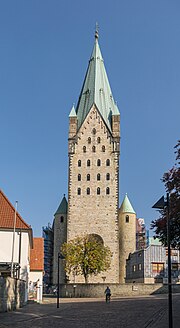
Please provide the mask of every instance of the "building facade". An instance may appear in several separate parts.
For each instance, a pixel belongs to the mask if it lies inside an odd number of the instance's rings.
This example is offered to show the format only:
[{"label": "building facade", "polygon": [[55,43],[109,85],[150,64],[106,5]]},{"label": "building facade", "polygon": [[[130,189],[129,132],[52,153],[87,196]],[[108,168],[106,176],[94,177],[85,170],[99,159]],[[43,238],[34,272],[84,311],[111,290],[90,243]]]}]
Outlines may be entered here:
[{"label": "building facade", "polygon": [[[105,67],[104,62],[99,45],[98,32],[96,31],[94,45],[77,105],[72,107],[69,117],[69,135],[68,144],[69,165],[68,188],[68,202],[66,208],[62,209],[62,203],[54,217],[53,229],[54,233],[53,282],[57,282],[58,253],[63,242],[71,240],[78,236],[88,235],[92,234],[103,241],[104,245],[109,247],[112,253],[111,268],[107,271],[95,277],[89,278],[89,282],[101,283],[105,282],[112,283],[125,282],[125,274],[126,256],[131,252],[135,251],[136,243],[136,215],[126,194],[126,196],[119,211],[119,166],[120,144],[120,115],[118,107],[114,100]],[[83,276],[76,276],[76,283],[84,282]],[[64,282],[65,276],[61,271],[60,278],[60,282]],[[74,277],[69,276],[70,282],[74,282]],[[63,268],[63,263],[60,263],[60,272]]]},{"label": "building facade", "polygon": [[[129,255],[129,257],[126,261],[126,282],[130,283],[134,282],[145,283],[167,283],[168,271],[168,256],[167,249],[161,245],[154,245],[152,244],[145,249],[139,250]],[[179,282],[180,274],[180,254],[179,250],[171,249],[172,277],[172,282]]]}]

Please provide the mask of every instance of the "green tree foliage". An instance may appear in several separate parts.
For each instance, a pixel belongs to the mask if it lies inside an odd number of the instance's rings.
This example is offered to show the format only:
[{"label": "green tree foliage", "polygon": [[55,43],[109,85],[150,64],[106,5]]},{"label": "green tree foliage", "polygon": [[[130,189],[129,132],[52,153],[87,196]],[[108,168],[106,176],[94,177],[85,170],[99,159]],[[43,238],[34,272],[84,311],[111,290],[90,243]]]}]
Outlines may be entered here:
[{"label": "green tree foliage", "polygon": [[[180,248],[180,139],[175,147],[176,161],[174,166],[169,171],[164,174],[162,180],[165,186],[167,193],[169,193],[169,208],[170,230],[170,243],[173,248]],[[157,220],[152,221],[151,228],[155,230],[155,237],[159,238],[163,245],[167,246],[167,209],[166,207],[158,212],[160,212],[160,216]]]},{"label": "green tree foliage", "polygon": [[103,245],[103,242],[97,238],[93,235],[86,235],[82,237],[78,237],[62,245],[61,252],[65,258],[66,262],[65,270],[67,274],[79,275],[83,275],[85,279],[85,283],[87,284],[89,276],[96,275],[100,273],[109,269],[110,268],[111,258],[112,255],[109,247]]}]

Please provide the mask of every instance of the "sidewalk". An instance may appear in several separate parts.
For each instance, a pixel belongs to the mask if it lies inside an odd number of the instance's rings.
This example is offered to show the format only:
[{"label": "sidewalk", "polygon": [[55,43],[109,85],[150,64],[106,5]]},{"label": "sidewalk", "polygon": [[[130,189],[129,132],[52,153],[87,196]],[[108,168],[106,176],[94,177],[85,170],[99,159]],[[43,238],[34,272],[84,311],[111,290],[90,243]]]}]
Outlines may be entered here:
[{"label": "sidewalk", "polygon": [[[65,328],[86,328],[99,327],[108,328],[142,328],[148,328],[153,327],[164,328],[168,327],[168,308],[167,295],[155,295],[157,296],[126,298],[114,298],[109,305],[105,303],[104,299],[60,299],[59,309],[56,306],[56,298],[44,298],[43,304],[38,304],[32,301],[26,306],[16,311],[5,313],[0,313],[0,328],[10,327],[25,328],[33,327],[36,328],[42,327]],[[180,309],[180,295],[176,293],[173,297],[173,310],[174,328],[179,328],[180,316],[179,307]]]}]

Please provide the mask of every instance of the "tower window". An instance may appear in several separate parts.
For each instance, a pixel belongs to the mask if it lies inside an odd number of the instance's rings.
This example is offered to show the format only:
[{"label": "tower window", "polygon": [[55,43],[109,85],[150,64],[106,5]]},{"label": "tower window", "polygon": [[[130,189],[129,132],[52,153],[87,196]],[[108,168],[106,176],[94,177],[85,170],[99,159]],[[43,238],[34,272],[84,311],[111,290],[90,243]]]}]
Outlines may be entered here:
[{"label": "tower window", "polygon": [[110,180],[110,174],[108,172],[106,175],[106,180]]},{"label": "tower window", "polygon": [[60,219],[61,224],[64,220],[64,217],[62,215],[60,218]]},{"label": "tower window", "polygon": [[81,167],[81,160],[78,160],[78,167]]},{"label": "tower window", "polygon": [[78,188],[77,190],[77,194],[80,195],[81,195],[81,188]]},{"label": "tower window", "polygon": [[88,168],[90,165],[90,160],[88,158],[87,163]]},{"label": "tower window", "polygon": [[102,148],[102,152],[105,152],[105,146],[103,144]]},{"label": "tower window", "polygon": [[101,177],[99,173],[97,175],[97,180],[100,181]]},{"label": "tower window", "polygon": [[96,147],[94,145],[92,148],[92,152],[96,152]]},{"label": "tower window", "polygon": [[97,139],[97,143],[100,143],[101,142],[101,138],[99,136]]},{"label": "tower window", "polygon": [[98,186],[97,191],[97,195],[100,195],[100,188]]},{"label": "tower window", "polygon": [[125,220],[126,218],[126,223],[129,223],[129,216],[127,214],[126,216]]},{"label": "tower window", "polygon": [[87,174],[87,181],[90,181],[90,174]]},{"label": "tower window", "polygon": [[91,138],[89,136],[88,138],[88,144],[92,143],[91,142]]},{"label": "tower window", "polygon": [[81,181],[81,174],[78,174],[78,181]]},{"label": "tower window", "polygon": [[108,186],[106,189],[106,194],[109,195],[110,193],[110,188]]},{"label": "tower window", "polygon": [[101,160],[99,158],[97,161],[97,166],[101,166]]},{"label": "tower window", "polygon": [[87,195],[90,195],[90,188],[87,188]]},{"label": "tower window", "polygon": [[110,166],[110,160],[108,158],[106,161],[106,166]]},{"label": "tower window", "polygon": [[86,146],[83,146],[83,151],[85,154],[86,150]]},{"label": "tower window", "polygon": [[96,130],[97,129],[93,128],[92,132],[95,136],[96,132]]}]

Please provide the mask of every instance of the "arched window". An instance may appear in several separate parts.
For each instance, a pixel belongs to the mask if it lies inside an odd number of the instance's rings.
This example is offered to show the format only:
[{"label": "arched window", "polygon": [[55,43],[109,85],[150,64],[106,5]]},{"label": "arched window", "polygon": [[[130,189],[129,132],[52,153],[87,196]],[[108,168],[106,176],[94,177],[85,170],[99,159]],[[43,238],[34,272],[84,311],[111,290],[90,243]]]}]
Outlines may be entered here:
[{"label": "arched window", "polygon": [[83,151],[85,154],[86,150],[86,146],[83,146]]},{"label": "arched window", "polygon": [[109,195],[110,193],[110,188],[108,186],[106,189],[106,194]]},{"label": "arched window", "polygon": [[97,195],[100,195],[100,188],[98,186],[97,191]]},{"label": "arched window", "polygon": [[77,190],[77,194],[80,195],[81,195],[81,188],[78,188]]},{"label": "arched window", "polygon": [[97,180],[100,181],[101,177],[99,173],[97,175]]},{"label": "arched window", "polygon": [[126,218],[126,223],[129,223],[129,216],[127,214],[126,216],[125,220]]},{"label": "arched window", "polygon": [[87,181],[90,181],[90,174],[87,174]]},{"label": "arched window", "polygon": [[103,144],[102,148],[102,152],[105,152],[105,146]]},{"label": "arched window", "polygon": [[95,136],[96,132],[96,130],[97,129],[93,128],[92,132]]},{"label": "arched window", "polygon": [[110,166],[110,160],[108,158],[106,161],[106,166]]},{"label": "arched window", "polygon": [[101,160],[99,158],[97,161],[97,166],[101,166]]},{"label": "arched window", "polygon": [[99,136],[97,139],[97,143],[100,143],[101,142],[101,138]]},{"label": "arched window", "polygon": [[94,145],[92,148],[92,152],[96,152],[96,147]]},{"label": "arched window", "polygon": [[61,224],[64,220],[64,217],[62,215],[60,218],[60,219]]},{"label": "arched window", "polygon": [[90,165],[90,160],[88,158],[87,163],[88,168]]},{"label": "arched window", "polygon": [[90,195],[90,188],[87,188],[87,195]]},{"label": "arched window", "polygon": [[81,160],[78,160],[78,167],[81,167]]},{"label": "arched window", "polygon": [[88,138],[88,144],[92,143],[91,142],[91,138],[89,136]]},{"label": "arched window", "polygon": [[108,172],[106,175],[106,180],[110,180],[110,174]]},{"label": "arched window", "polygon": [[78,181],[81,181],[81,174],[78,174]]}]

